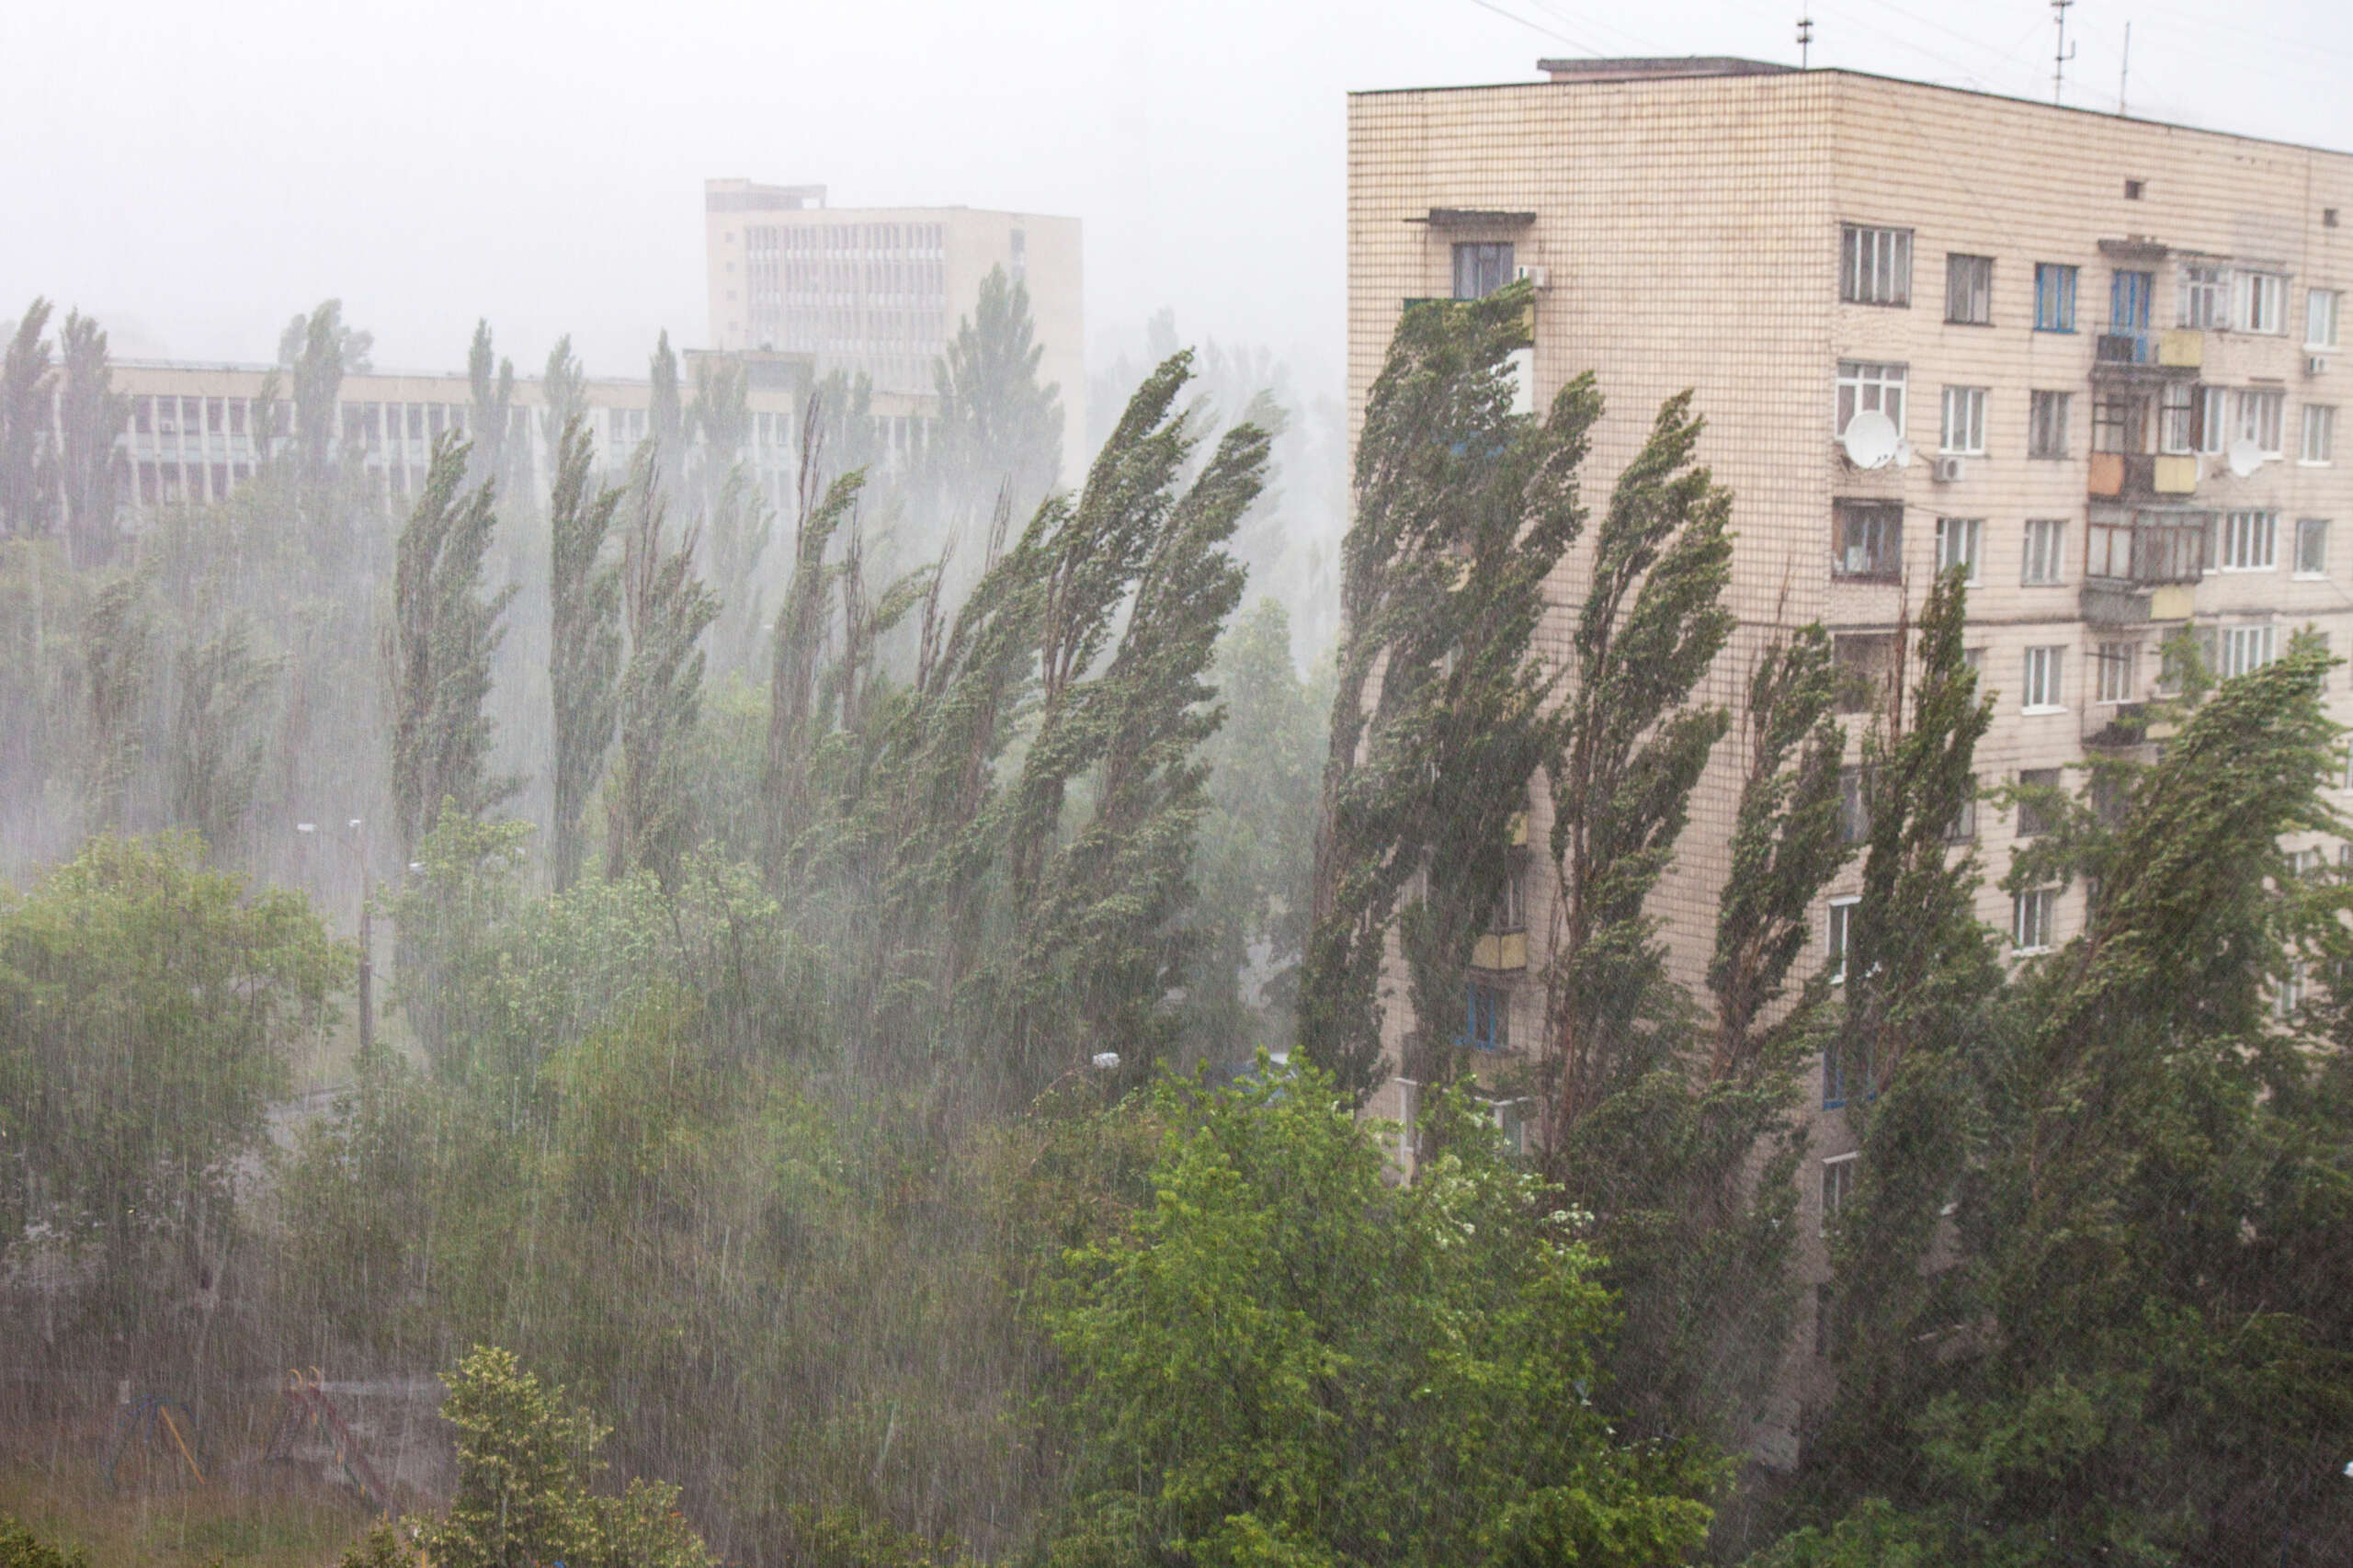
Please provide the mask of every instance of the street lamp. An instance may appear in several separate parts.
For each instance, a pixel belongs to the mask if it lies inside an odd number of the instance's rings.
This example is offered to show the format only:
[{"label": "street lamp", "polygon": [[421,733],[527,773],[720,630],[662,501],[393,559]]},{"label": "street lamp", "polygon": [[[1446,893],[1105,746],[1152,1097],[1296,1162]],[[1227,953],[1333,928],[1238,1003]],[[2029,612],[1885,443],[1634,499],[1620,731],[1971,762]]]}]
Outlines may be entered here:
[{"label": "street lamp", "polygon": [[[335,841],[357,861],[360,882],[358,985],[359,1048],[363,1054],[371,1050],[373,1038],[372,1000],[372,936],[369,867],[361,833],[363,821],[356,818],[347,822],[346,837]],[[303,822],[296,824],[297,833],[320,837],[316,823]]]}]

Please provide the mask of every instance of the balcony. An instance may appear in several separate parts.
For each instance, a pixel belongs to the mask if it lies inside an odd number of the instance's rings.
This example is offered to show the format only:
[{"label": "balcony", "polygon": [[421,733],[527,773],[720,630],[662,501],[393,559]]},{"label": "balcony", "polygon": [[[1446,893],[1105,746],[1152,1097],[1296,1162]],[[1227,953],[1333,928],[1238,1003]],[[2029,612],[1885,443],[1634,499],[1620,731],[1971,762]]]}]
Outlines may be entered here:
[{"label": "balcony", "polygon": [[2164,381],[2194,377],[2202,367],[2202,333],[2195,330],[2109,331],[2095,339],[2095,358],[2092,374],[2095,381]]},{"label": "balcony", "polygon": [[2090,457],[2086,491],[2093,497],[2120,499],[2188,495],[2195,493],[2199,476],[2198,459],[2192,455],[2095,451]]},{"label": "balcony", "polygon": [[1523,930],[1485,934],[1479,937],[1473,949],[1470,965],[1475,970],[1495,972],[1522,971],[1527,966],[1527,933]]}]

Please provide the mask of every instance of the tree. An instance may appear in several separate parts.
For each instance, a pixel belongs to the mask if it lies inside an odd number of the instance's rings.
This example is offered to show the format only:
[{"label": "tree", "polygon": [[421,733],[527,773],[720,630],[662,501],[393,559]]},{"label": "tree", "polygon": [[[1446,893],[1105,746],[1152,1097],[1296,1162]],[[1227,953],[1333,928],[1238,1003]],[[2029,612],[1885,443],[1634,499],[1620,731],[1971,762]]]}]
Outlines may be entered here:
[{"label": "tree", "polygon": [[715,1559],[676,1509],[676,1487],[636,1478],[619,1496],[593,1493],[589,1484],[601,1466],[594,1455],[610,1431],[569,1404],[561,1388],[548,1389],[508,1351],[479,1345],[460,1360],[441,1412],[455,1432],[458,1459],[457,1488],[445,1517],[424,1527],[418,1543],[439,1568],[517,1568],[560,1560],[577,1568],[709,1568]]},{"label": "tree", "polygon": [[0,1217],[13,1249],[34,1224],[61,1238],[98,1242],[109,1265],[101,1278],[127,1287],[137,1248],[152,1238],[191,1281],[204,1252],[218,1246],[233,1196],[233,1167],[266,1137],[266,1105],[284,1092],[289,1049],[329,1021],[325,1002],[353,960],[300,895],[205,869],[194,840],[97,838],[23,894],[0,886]]},{"label": "tree", "polygon": [[176,825],[195,832],[217,856],[235,848],[252,806],[265,751],[264,706],[279,674],[278,661],[256,653],[249,618],[233,614],[217,636],[198,646],[182,650],[177,660],[178,700],[175,710],[171,769],[172,820]]},{"label": "tree", "polygon": [[1028,511],[1054,483],[1061,471],[1063,415],[1058,384],[1038,381],[1044,347],[1037,342],[1026,282],[1010,280],[1001,266],[982,279],[973,315],[961,320],[935,372],[940,414],[933,435],[935,455],[966,510],[980,505],[1002,484],[1010,488],[1017,513]]},{"label": "tree", "polygon": [[44,1542],[11,1516],[0,1513],[0,1568],[88,1568],[88,1558],[81,1549],[60,1548]]},{"label": "tree", "polygon": [[0,367],[0,532],[27,538],[48,533],[53,521],[57,472],[51,420],[52,349],[44,334],[52,307],[45,298],[35,298],[16,324]]},{"label": "tree", "polygon": [[469,427],[472,441],[468,483],[476,486],[488,483],[502,491],[515,489],[507,449],[511,425],[515,378],[511,359],[494,359],[491,332],[485,319],[479,321],[470,349],[468,366],[472,403]]},{"label": "tree", "polygon": [[[1564,386],[1543,418],[1514,414],[1508,357],[1525,339],[1526,290],[1508,290],[1476,302],[1427,304],[1407,310],[1368,403],[1356,471],[1357,513],[1344,549],[1343,640],[1316,826],[1313,919],[1301,981],[1298,1031],[1304,1052],[1358,1097],[1370,1091],[1381,1068],[1380,977],[1392,931],[1404,942],[1415,1017],[1404,1073],[1431,1083],[1451,1074],[1463,971],[1506,889],[1510,820],[1526,810],[1528,784],[1551,747],[1551,686],[1532,645],[1546,579],[1584,525],[1574,480],[1601,404],[1589,376]],[[1417,909],[1400,932],[1399,905],[1418,878]]]},{"label": "tree", "polygon": [[426,489],[399,535],[389,648],[394,715],[391,772],[394,812],[404,864],[448,802],[465,814],[478,816],[515,792],[517,781],[486,776],[492,725],[483,707],[490,687],[490,662],[504,633],[501,620],[515,591],[511,586],[483,597],[483,565],[496,522],[491,486],[461,490],[470,447],[451,431],[435,441]]},{"label": "tree", "polygon": [[554,451],[575,417],[585,424],[587,415],[585,369],[572,350],[571,337],[567,333],[551,347],[543,371],[540,390],[542,409],[540,418],[540,437],[547,450]]},{"label": "tree", "polygon": [[686,426],[676,358],[664,329],[650,362],[650,394],[647,439],[652,443],[652,460],[648,472],[655,483],[668,483],[677,473],[685,460]]},{"label": "tree", "polygon": [[129,422],[129,400],[111,391],[107,335],[94,319],[71,312],[60,335],[62,360],[58,403],[60,431],[60,486],[65,527],[74,563],[85,569],[106,565],[112,560],[119,542],[116,528],[118,466],[115,446]]},{"label": "tree", "polygon": [[143,577],[131,574],[107,582],[91,598],[82,629],[84,679],[87,706],[89,769],[86,787],[89,814],[101,828],[121,831],[129,820],[132,790],[144,753],[146,710],[153,631]]},{"label": "tree", "polygon": [[551,667],[550,687],[553,709],[553,820],[551,854],[552,881],[559,892],[572,885],[582,864],[581,817],[603,773],[617,718],[616,681],[621,658],[620,566],[603,558],[622,490],[600,485],[591,494],[591,446],[583,414],[573,412],[562,428],[556,445],[555,482],[550,501]]},{"label": "tree", "polygon": [[363,374],[371,369],[372,335],[351,328],[342,319],[340,300],[323,301],[308,316],[297,313],[281,335],[278,363],[291,373],[295,441],[306,483],[314,488],[326,482],[333,461],[342,379],[348,374]]},{"label": "tree", "polygon": [[718,612],[718,600],[692,572],[699,530],[689,526],[675,550],[665,548],[665,505],[653,456],[642,457],[631,486],[632,507],[621,571],[622,605],[631,647],[618,691],[619,756],[608,803],[607,869],[612,879],[643,868],[670,883],[694,837],[692,795],[681,769],[687,744],[699,719],[705,652],[697,644]]},{"label": "tree", "polygon": [[1706,1533],[1711,1466],[1688,1452],[1623,1446],[1588,1398],[1608,1330],[1608,1301],[1558,1198],[1512,1164],[1461,1101],[1435,1096],[1428,1113],[1449,1134],[1409,1187],[1385,1182],[1383,1145],[1321,1073],[1274,1074],[1264,1056],[1256,1080],[1206,1093],[1171,1083],[1154,1093],[1169,1131],[1152,1176],[1154,1197],[1114,1240],[1073,1253],[1046,1321],[1067,1368],[1054,1393],[1070,1497],[1047,1551],[1053,1563],[1572,1562],[1631,1567],[1681,1559]]}]

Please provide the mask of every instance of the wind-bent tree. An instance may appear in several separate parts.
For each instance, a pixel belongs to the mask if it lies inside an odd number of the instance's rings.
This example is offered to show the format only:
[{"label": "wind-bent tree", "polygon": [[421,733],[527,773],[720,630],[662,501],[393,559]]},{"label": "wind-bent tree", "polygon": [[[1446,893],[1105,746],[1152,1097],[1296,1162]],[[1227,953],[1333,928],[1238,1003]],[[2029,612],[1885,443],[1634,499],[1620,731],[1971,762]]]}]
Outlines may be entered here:
[{"label": "wind-bent tree", "polygon": [[100,830],[120,832],[126,827],[145,741],[145,704],[153,652],[153,624],[144,579],[130,574],[106,583],[91,599],[83,625],[82,647],[87,710],[87,809],[92,821]]},{"label": "wind-bent tree", "polygon": [[250,618],[241,612],[232,615],[217,636],[179,653],[171,764],[171,816],[175,824],[196,833],[217,858],[236,848],[254,802],[267,741],[264,709],[278,676],[279,662],[256,653]]},{"label": "wind-bent tree", "polygon": [[74,562],[83,570],[104,565],[112,561],[119,543],[116,522],[118,482],[116,443],[129,421],[129,400],[111,391],[107,335],[93,318],[70,312],[60,335],[61,374],[58,390],[59,480],[64,527]]},{"label": "wind-bent tree", "polygon": [[675,549],[665,547],[661,484],[649,454],[631,482],[631,513],[624,537],[621,591],[630,649],[618,690],[619,751],[608,801],[607,875],[616,879],[643,869],[669,884],[694,836],[694,802],[682,766],[684,750],[699,717],[701,679],[706,660],[699,641],[718,612],[718,600],[693,573],[698,531],[689,526]]},{"label": "wind-bent tree", "polygon": [[53,347],[44,335],[52,307],[48,300],[37,297],[15,324],[0,366],[0,533],[27,538],[47,534],[53,519],[56,482],[56,457],[51,415]]},{"label": "wind-bent tree", "polygon": [[493,487],[463,488],[470,445],[453,431],[435,441],[426,488],[399,535],[389,642],[393,722],[391,780],[396,830],[405,864],[446,808],[477,818],[516,791],[517,781],[486,775],[493,724],[485,710],[492,659],[504,634],[503,619],[516,590],[510,586],[484,595],[483,564],[496,523]]},{"label": "wind-bent tree", "polygon": [[656,484],[672,485],[683,471],[687,431],[677,360],[665,330],[661,332],[649,364],[650,385],[647,439],[653,449],[648,475]]},{"label": "wind-bent tree", "polygon": [[953,516],[977,512],[1001,485],[1009,487],[1017,515],[1027,512],[1053,485],[1061,471],[1064,420],[1059,385],[1039,381],[1044,346],[1038,343],[1026,283],[1011,280],[1000,266],[982,280],[973,315],[961,322],[934,373],[940,413],[933,429],[931,456],[949,492],[947,501]]},{"label": "wind-bent tree", "polygon": [[472,441],[469,485],[489,483],[502,492],[515,489],[508,448],[515,382],[512,360],[494,358],[492,335],[486,320],[482,319],[470,347],[468,367],[471,399],[469,426]]},{"label": "wind-bent tree", "polygon": [[592,449],[583,413],[574,411],[555,440],[555,480],[550,501],[551,691],[553,712],[551,879],[558,892],[572,886],[584,861],[581,817],[601,777],[617,719],[616,681],[622,655],[620,563],[604,558],[623,489],[591,484]]},{"label": "wind-bent tree", "polygon": [[1404,933],[1415,1019],[1404,1072],[1430,1083],[1451,1074],[1464,968],[1505,892],[1510,819],[1526,810],[1528,784],[1551,746],[1551,682],[1532,647],[1545,580],[1583,526],[1575,480],[1601,403],[1589,376],[1564,386],[1543,418],[1514,414],[1509,357],[1525,339],[1525,290],[1464,304],[1429,303],[1407,310],[1369,399],[1356,467],[1357,517],[1345,543],[1342,645],[1316,833],[1313,920],[1301,981],[1298,1037],[1305,1054],[1358,1098],[1379,1080],[1381,1033],[1381,970],[1402,901],[1416,904]]},{"label": "wind-bent tree", "polygon": [[553,453],[574,418],[585,422],[587,415],[585,375],[582,363],[573,352],[571,336],[567,334],[559,338],[551,350],[541,378],[540,440],[547,450]]}]

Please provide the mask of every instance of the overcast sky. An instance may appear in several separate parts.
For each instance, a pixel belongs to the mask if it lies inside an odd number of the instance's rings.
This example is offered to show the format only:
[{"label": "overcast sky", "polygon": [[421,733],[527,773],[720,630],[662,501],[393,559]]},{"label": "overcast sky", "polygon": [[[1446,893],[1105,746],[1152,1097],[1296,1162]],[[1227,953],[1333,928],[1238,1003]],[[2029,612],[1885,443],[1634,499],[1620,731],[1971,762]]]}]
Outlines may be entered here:
[{"label": "overcast sky", "polygon": [[[1354,88],[1536,79],[1539,54],[1732,53],[1793,62],[1797,1],[1655,0],[1637,7],[1553,0],[895,0],[523,4],[487,0],[285,5],[9,0],[0,6],[0,320],[38,292],[101,315],[122,354],[266,359],[287,316],[331,294],[376,335],[381,366],[457,368],[477,315],[526,370],[568,329],[594,371],[640,374],[657,327],[688,345],[705,339],[699,184],[708,175],[827,184],[836,205],[957,204],[1073,214],[1084,219],[1090,347],[1098,353],[1133,337],[1154,307],[1174,306],[1181,333],[1268,343],[1316,384],[1337,366],[1343,289],[1344,93]],[[2352,148],[2353,6],[2343,0],[2081,0],[2071,12],[2070,103],[2113,108],[2125,20],[2131,20],[2131,106],[2136,114]],[[1815,62],[2047,97],[2053,40],[2048,0],[1840,0],[1813,5]]]}]

